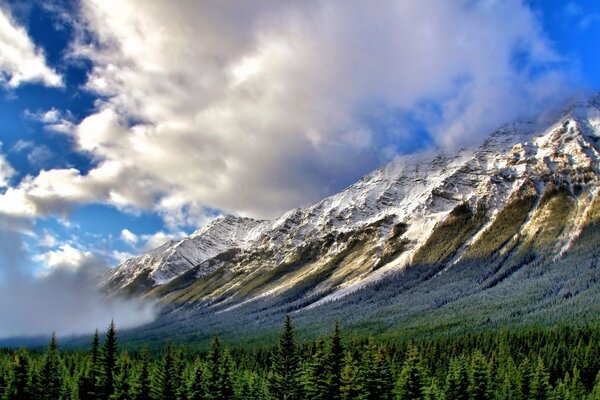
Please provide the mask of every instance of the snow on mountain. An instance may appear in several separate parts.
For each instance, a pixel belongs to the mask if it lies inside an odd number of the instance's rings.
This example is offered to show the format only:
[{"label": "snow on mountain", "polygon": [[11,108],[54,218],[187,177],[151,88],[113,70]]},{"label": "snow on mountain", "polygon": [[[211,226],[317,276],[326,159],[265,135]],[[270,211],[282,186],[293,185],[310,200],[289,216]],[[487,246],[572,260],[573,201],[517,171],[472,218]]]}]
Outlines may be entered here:
[{"label": "snow on mountain", "polygon": [[150,286],[163,284],[168,282],[202,262],[211,258],[228,249],[235,247],[244,248],[250,245],[260,234],[266,225],[264,221],[227,215],[214,220],[188,237],[178,241],[170,241],[155,249],[126,261],[117,267],[106,272],[102,277],[102,285],[109,285],[117,289],[126,287],[138,279],[150,279]]},{"label": "snow on mountain", "polygon": [[[407,227],[401,238],[407,250],[381,268],[371,269],[335,285],[336,293],[330,294],[325,300],[334,298],[350,288],[383,276],[387,271],[408,266],[417,250],[425,244],[434,229],[460,204],[466,204],[474,210],[485,209],[489,219],[478,234],[491,224],[493,219],[525,181],[534,181],[540,194],[549,182],[565,185],[574,192],[598,183],[600,154],[597,143],[600,138],[600,96],[571,105],[550,123],[517,123],[506,125],[495,132],[478,147],[451,153],[442,152],[399,157],[384,167],[369,174],[341,192],[325,199],[310,207],[294,209],[273,220],[261,221],[230,216],[217,219],[183,240],[172,242],[127,261],[102,276],[103,284],[117,290],[142,281],[145,289],[167,283],[194,267],[199,268],[196,277],[206,276],[221,264],[207,262],[226,251],[236,249],[245,254],[229,267],[243,269],[245,262],[257,254],[268,254],[273,267],[291,258],[305,245],[333,236],[337,238],[348,232],[356,232],[379,221],[389,220],[394,222],[381,225],[372,246],[384,246],[389,239],[395,226],[400,223]],[[343,246],[335,241],[326,248],[323,257],[333,257]],[[271,286],[268,294],[296,282],[291,279]]]}]

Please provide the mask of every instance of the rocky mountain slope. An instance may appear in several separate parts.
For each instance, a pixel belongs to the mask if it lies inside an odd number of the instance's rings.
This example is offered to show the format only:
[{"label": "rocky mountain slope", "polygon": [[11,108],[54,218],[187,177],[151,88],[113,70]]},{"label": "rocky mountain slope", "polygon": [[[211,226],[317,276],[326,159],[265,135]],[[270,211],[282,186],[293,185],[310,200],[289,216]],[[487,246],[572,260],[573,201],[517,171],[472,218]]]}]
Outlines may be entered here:
[{"label": "rocky mountain slope", "polygon": [[600,172],[600,96],[571,105],[550,121],[510,124],[496,131],[478,147],[455,152],[402,157],[368,175],[343,191],[307,208],[294,209],[273,220],[262,221],[231,216],[220,218],[181,241],[167,243],[152,251],[129,260],[102,276],[102,285],[112,291],[160,298],[167,312],[208,309],[224,313],[275,297],[290,310],[307,312],[349,296],[367,286],[393,279],[399,273],[426,270],[425,278],[442,277],[458,266],[490,265],[492,273],[484,279],[484,286],[492,287],[507,279],[523,265],[538,259],[553,260],[563,257],[599,213],[597,196]]}]

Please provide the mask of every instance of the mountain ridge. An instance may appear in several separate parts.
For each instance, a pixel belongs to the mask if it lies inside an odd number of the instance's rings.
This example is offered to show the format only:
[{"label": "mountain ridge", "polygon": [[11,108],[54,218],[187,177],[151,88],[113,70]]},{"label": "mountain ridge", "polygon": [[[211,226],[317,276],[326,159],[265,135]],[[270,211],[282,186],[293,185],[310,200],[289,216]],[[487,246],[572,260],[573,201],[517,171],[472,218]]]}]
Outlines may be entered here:
[{"label": "mountain ridge", "polygon": [[114,292],[159,298],[169,314],[204,306],[223,314],[241,308],[252,302],[294,294],[288,305],[296,310],[311,310],[344,297],[397,272],[419,266],[431,269],[426,276],[440,274],[456,265],[501,261],[485,285],[492,287],[512,274],[510,262],[543,250],[553,257],[563,257],[597,208],[600,151],[597,144],[600,134],[599,96],[594,96],[583,102],[575,103],[548,124],[524,123],[507,124],[490,135],[479,147],[425,157],[405,156],[375,170],[344,190],[309,207],[293,209],[270,221],[230,216],[217,219],[188,237],[127,261],[102,277],[102,285]]}]

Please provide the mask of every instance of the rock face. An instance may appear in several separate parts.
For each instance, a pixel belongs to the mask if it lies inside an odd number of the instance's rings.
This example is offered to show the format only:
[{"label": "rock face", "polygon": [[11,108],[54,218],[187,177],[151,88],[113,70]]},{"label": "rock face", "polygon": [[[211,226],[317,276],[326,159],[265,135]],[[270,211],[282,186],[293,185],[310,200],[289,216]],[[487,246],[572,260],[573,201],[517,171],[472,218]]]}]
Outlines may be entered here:
[{"label": "rock face", "polygon": [[419,265],[436,265],[435,273],[442,274],[457,263],[536,251],[557,257],[565,253],[595,212],[600,172],[600,97],[593,97],[570,106],[548,123],[514,123],[497,130],[478,147],[455,152],[402,157],[366,176],[343,191],[307,208],[294,209],[273,220],[258,220],[228,216],[216,220],[183,240],[167,243],[156,249],[129,260],[102,276],[102,285],[112,291],[158,296],[166,304],[220,304],[226,311],[259,299],[293,291],[295,300],[304,299],[296,308],[311,309],[354,292],[368,283],[378,281],[395,272]]}]

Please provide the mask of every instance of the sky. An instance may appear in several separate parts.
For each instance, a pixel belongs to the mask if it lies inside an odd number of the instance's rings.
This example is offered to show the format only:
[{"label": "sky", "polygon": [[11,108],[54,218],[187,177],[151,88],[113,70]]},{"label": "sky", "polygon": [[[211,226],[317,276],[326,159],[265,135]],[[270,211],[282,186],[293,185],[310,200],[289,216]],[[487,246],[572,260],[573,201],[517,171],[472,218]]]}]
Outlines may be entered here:
[{"label": "sky", "polygon": [[[293,207],[306,206],[338,191],[399,155],[435,148],[453,148],[476,143],[500,125],[558,106],[573,96],[600,90],[600,3],[594,0],[369,1],[349,0],[165,1],[126,0],[34,1],[9,0],[0,3],[0,327],[0,335],[39,334],[66,324],[65,333],[85,332],[120,309],[123,319],[142,314],[132,324],[152,319],[152,311],[139,312],[140,304],[106,304],[90,278],[128,258],[188,233],[225,213],[270,219]],[[102,303],[97,312],[73,322],[72,304]],[[48,302],[54,310],[46,321],[22,317]]]}]

